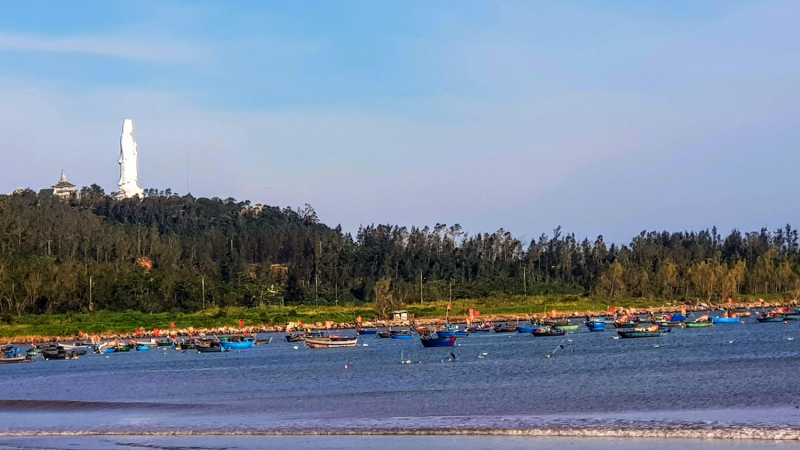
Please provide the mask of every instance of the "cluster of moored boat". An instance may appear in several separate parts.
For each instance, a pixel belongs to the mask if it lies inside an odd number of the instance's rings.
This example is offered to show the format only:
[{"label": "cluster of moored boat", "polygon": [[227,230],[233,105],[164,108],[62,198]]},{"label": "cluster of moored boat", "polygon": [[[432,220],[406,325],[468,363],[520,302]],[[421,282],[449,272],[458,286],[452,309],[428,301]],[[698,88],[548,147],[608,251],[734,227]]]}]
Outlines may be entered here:
[{"label": "cluster of moored boat", "polygon": [[[364,327],[356,324],[356,337],[309,330],[287,330],[286,342],[303,342],[310,348],[338,348],[357,347],[359,336],[374,336],[387,339],[412,339],[418,335],[423,347],[452,347],[458,338],[464,338],[473,333],[522,333],[540,337],[563,336],[568,332],[577,330],[580,326],[567,318],[550,318],[493,324],[486,322],[469,326],[446,323],[430,328],[412,326],[408,328],[380,330],[374,327]],[[2,348],[0,355],[0,364],[29,362],[36,358],[47,360],[75,359],[88,353],[105,354],[134,351],[147,351],[154,347],[173,348],[178,351],[195,350],[200,353],[220,353],[235,349],[248,349],[260,344],[269,344],[273,339],[258,340],[256,336],[243,334],[230,336],[196,336],[124,341],[116,340],[101,342],[55,342],[35,344],[23,352],[19,347],[10,344]],[[721,324],[741,323],[742,319],[753,314],[747,310],[731,310],[718,317],[703,315],[690,321],[685,313],[660,316],[649,315],[643,318],[637,314],[587,319],[584,323],[591,332],[602,332],[613,326],[620,338],[634,338],[657,337],[669,332],[674,328],[703,328]],[[764,312],[757,316],[757,322],[777,322],[800,321],[800,310],[783,308]]]}]

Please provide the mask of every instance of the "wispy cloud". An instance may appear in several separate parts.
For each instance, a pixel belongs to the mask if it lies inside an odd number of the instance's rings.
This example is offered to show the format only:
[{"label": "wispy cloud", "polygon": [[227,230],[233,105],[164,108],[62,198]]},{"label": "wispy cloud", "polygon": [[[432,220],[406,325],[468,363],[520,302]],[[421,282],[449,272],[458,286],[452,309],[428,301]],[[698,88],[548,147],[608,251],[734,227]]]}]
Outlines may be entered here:
[{"label": "wispy cloud", "polygon": [[0,51],[55,53],[69,53],[95,55],[127,59],[147,61],[173,62],[184,61],[191,57],[194,53],[189,46],[172,43],[142,43],[141,38],[137,38],[135,43],[116,36],[112,38],[100,36],[82,37],[48,37],[18,34],[0,33]]}]

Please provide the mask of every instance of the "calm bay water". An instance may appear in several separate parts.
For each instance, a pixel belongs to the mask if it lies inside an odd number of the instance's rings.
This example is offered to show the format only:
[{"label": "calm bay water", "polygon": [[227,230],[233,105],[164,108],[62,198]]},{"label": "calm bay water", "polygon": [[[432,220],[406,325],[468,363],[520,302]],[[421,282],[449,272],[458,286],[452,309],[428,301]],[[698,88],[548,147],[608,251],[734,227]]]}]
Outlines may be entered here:
[{"label": "calm bay water", "polygon": [[[719,448],[769,448],[763,439],[800,439],[800,386],[797,375],[800,359],[800,327],[797,322],[762,324],[746,318],[746,324],[720,325],[704,329],[676,329],[661,338],[628,340],[614,339],[615,331],[591,333],[584,329],[560,338],[535,338],[529,335],[474,334],[453,348],[424,349],[418,340],[393,340],[364,337],[355,349],[307,349],[303,344],[285,343],[279,334],[270,345],[222,354],[202,354],[161,349],[108,355],[89,355],[73,361],[36,361],[30,364],[0,366],[0,380],[5,387],[0,396],[0,448],[57,447],[54,443],[76,438],[84,448],[111,448],[120,443],[172,446],[170,439],[201,440],[212,448],[275,448],[301,445],[306,448],[346,448],[382,442],[380,436],[339,436],[315,441],[312,436],[273,436],[277,434],[421,434],[430,435],[393,437],[392,443],[424,438],[426,448],[445,448],[454,438],[468,448],[494,448],[500,438],[508,448],[546,446],[553,438],[570,443],[571,448],[605,448],[609,438],[628,437],[645,446],[664,448],[695,442],[716,442]],[[228,440],[216,441],[206,434],[227,435]],[[693,441],[712,437],[739,441]],[[578,437],[596,437],[586,447]],[[544,357],[563,344],[551,359]],[[84,436],[88,433],[120,436]]]}]

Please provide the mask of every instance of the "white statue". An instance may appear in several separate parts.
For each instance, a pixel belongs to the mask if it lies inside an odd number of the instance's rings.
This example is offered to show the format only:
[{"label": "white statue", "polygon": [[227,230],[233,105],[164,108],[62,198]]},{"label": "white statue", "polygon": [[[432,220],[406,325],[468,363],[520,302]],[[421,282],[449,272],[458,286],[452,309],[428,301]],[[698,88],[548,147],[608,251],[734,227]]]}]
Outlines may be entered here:
[{"label": "white statue", "polygon": [[120,157],[119,161],[120,167],[120,171],[119,190],[117,194],[117,198],[131,198],[137,196],[144,197],[144,190],[138,186],[138,147],[133,135],[134,128],[132,119],[125,119],[123,125],[122,134],[120,140]]}]

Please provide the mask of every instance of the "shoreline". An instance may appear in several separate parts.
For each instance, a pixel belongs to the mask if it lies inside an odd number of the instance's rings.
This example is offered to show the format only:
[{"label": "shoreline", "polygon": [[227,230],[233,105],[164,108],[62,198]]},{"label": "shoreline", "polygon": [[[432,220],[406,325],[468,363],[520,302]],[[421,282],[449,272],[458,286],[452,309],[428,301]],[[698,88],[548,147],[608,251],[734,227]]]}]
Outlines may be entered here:
[{"label": "shoreline", "polygon": [[[213,334],[222,335],[241,334],[280,333],[285,331],[286,325],[262,325],[240,327],[224,327],[204,328],[187,327],[163,329],[157,337],[152,330],[141,329],[141,333],[118,333],[110,331],[80,335],[40,335],[22,334],[0,338],[0,343],[11,344],[29,344],[33,341],[39,342],[70,341],[86,341],[91,334],[101,340],[130,339],[160,339],[172,337],[186,337],[200,334],[209,335]],[[635,313],[640,315],[651,313],[655,315],[678,313],[683,309],[688,313],[703,311],[715,311],[731,308],[752,310],[797,306],[797,301],[788,300],[779,302],[744,302],[721,305],[709,303],[707,308],[688,306],[667,305],[647,308],[636,308]],[[452,323],[461,324],[466,323],[469,316],[463,315],[450,315],[419,318],[403,321],[388,320],[364,321],[361,326],[382,328],[395,327],[408,327],[412,325],[425,327],[438,325],[448,320]],[[551,317],[545,313],[521,314],[501,314],[481,315],[477,320],[484,322],[493,322],[528,321],[532,319],[541,319]],[[328,326],[323,322],[305,323],[297,329],[308,329],[316,331],[329,330],[355,330],[355,322],[335,322]],[[588,319],[610,315],[608,311],[570,310],[558,311],[558,317],[575,319],[584,318]],[[620,313],[632,308],[618,308]]]}]

